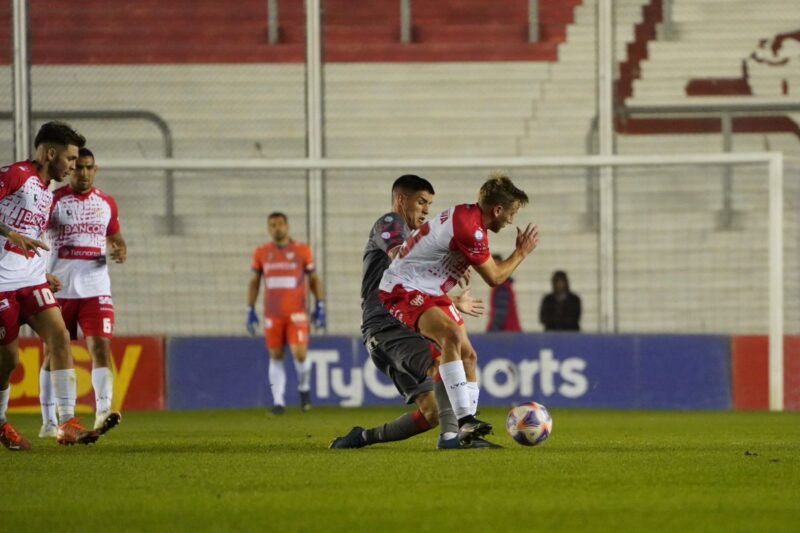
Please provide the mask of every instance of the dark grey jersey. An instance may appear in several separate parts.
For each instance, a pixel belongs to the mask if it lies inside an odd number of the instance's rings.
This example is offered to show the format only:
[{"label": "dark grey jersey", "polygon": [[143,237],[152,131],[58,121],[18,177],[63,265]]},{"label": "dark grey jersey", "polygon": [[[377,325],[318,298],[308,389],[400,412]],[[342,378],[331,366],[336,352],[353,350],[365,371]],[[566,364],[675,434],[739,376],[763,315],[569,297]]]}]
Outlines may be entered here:
[{"label": "dark grey jersey", "polygon": [[362,331],[366,331],[371,328],[379,328],[386,324],[388,318],[390,322],[394,320],[380,301],[378,288],[384,272],[388,267],[391,261],[388,251],[402,244],[410,231],[404,220],[399,214],[392,212],[384,215],[377,220],[371,230],[364,250],[363,261],[361,296],[362,312]]}]

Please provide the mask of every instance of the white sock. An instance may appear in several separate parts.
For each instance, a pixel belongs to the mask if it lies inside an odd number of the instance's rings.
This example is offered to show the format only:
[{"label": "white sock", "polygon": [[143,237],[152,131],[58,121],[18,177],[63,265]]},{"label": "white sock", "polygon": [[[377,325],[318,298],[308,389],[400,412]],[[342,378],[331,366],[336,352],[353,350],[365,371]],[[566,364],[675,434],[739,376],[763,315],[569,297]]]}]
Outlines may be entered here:
[{"label": "white sock", "polygon": [[284,360],[270,359],[268,373],[269,371],[269,379],[274,405],[286,406],[284,398],[286,383],[286,372]]},{"label": "white sock", "polygon": [[92,369],[92,384],[95,392],[96,404],[96,413],[102,413],[109,412],[112,407],[113,385],[113,374],[110,368],[106,367],[100,367]]},{"label": "white sock", "polygon": [[467,382],[467,388],[470,400],[470,414],[474,416],[477,411],[480,392],[477,382]]},{"label": "white sock", "polygon": [[74,368],[67,369],[51,371],[51,377],[55,393],[55,397],[58,410],[59,423],[63,424],[74,417],[75,407],[77,392],[76,374]]},{"label": "white sock", "polygon": [[470,400],[467,388],[467,381],[462,361],[458,360],[440,364],[439,369],[439,373],[446,388],[447,395],[449,399],[457,419],[460,419],[470,414]]},{"label": "white sock", "polygon": [[310,392],[311,364],[311,360],[307,358],[306,360],[301,363],[294,359],[294,364],[297,375],[298,383],[298,390],[301,392]]},{"label": "white sock", "polygon": [[10,385],[4,390],[0,390],[0,425],[4,424],[7,421],[6,416],[10,395],[11,386]]},{"label": "white sock", "polygon": [[51,378],[51,371],[40,368],[39,382],[40,390],[39,394],[43,425],[53,425],[57,424],[56,406],[54,390],[53,384]]}]

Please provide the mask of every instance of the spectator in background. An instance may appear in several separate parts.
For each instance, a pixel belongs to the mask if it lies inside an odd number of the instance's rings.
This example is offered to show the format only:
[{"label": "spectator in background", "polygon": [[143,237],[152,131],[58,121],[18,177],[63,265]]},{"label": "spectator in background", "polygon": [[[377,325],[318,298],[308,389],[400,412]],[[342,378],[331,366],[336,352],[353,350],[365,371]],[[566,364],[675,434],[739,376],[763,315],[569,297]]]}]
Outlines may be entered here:
[{"label": "spectator in background", "polygon": [[[490,310],[487,332],[520,332],[521,330],[517,309],[516,299],[512,284],[513,284],[513,278],[509,277],[505,282],[491,289],[490,298]],[[492,256],[496,263],[502,261],[502,257],[498,254],[493,254]]]},{"label": "spectator in background", "polygon": [[540,321],[544,326],[545,331],[580,331],[579,323],[581,314],[581,302],[580,297],[570,291],[569,282],[566,272],[558,270],[552,274],[552,292],[546,295],[542,300],[540,308]]}]

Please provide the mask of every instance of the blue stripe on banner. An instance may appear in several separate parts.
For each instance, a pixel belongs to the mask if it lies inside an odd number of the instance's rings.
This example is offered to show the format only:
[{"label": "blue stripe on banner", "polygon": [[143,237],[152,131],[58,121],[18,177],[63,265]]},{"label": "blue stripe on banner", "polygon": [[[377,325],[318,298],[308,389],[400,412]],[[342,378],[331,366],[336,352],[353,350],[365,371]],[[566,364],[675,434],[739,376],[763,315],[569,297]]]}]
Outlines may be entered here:
[{"label": "blue stripe on banner", "polygon": [[[534,400],[553,407],[634,408],[647,409],[731,409],[730,339],[722,336],[618,335],[599,335],[568,333],[525,334],[475,334],[470,338],[478,354],[481,378],[481,405],[503,406]],[[210,338],[173,338],[168,341],[168,408],[176,409],[255,407],[272,405],[267,382],[267,355],[262,338]],[[317,405],[359,406],[364,405],[400,405],[402,401],[390,381],[376,370],[358,337],[313,337],[309,353],[312,364],[312,400]],[[287,351],[287,405],[297,405],[296,376]]]}]

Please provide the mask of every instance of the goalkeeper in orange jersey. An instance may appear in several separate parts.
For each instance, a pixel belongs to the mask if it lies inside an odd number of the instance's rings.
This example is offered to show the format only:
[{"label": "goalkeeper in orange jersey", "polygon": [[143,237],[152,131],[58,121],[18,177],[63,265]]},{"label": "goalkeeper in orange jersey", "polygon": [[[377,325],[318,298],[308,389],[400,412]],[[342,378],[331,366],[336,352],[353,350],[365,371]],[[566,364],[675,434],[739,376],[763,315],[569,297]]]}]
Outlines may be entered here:
[{"label": "goalkeeper in orange jersey", "polygon": [[327,324],[321,279],[316,272],[310,247],[306,244],[290,239],[287,215],[281,212],[273,212],[268,217],[268,228],[272,241],[255,249],[252,260],[252,276],[249,282],[247,328],[251,335],[255,335],[259,322],[255,306],[262,282],[264,287],[264,328],[266,345],[270,356],[268,375],[273,399],[272,412],[277,415],[285,413],[286,368],[284,360],[285,346],[289,346],[293,355],[300,396],[301,410],[306,411],[311,408],[310,392],[311,363],[307,356],[309,333],[309,322],[306,307],[306,277],[316,302],[312,316],[316,329],[324,329]]}]

